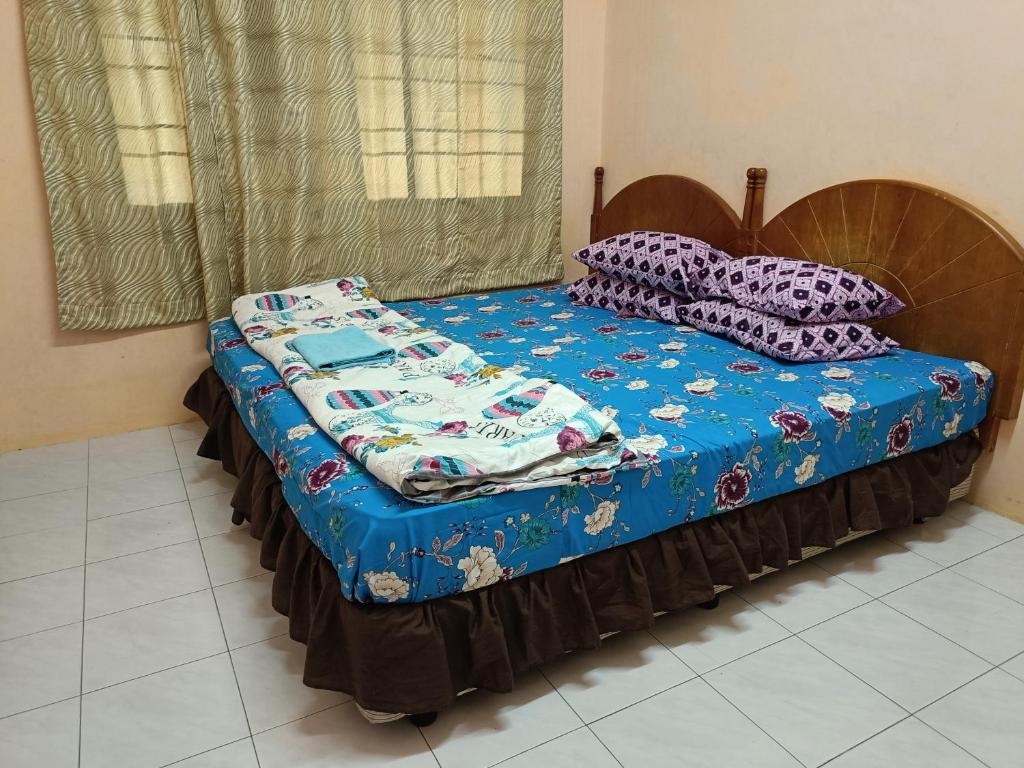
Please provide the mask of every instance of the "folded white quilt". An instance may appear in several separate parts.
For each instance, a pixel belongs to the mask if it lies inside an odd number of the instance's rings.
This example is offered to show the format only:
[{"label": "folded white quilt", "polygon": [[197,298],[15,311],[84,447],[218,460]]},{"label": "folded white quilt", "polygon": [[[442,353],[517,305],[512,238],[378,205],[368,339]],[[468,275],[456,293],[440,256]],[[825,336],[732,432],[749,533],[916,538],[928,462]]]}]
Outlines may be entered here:
[{"label": "folded white quilt", "polygon": [[[284,292],[241,296],[232,303],[232,316],[253,349],[272,363],[318,424],[379,479],[413,501],[438,502],[535,486],[566,484],[582,474],[613,467],[621,463],[621,432],[614,422],[565,387],[544,379],[527,379],[511,371],[489,364],[467,347],[420,326],[378,302],[362,277],[345,278],[295,287]],[[356,326],[397,351],[391,363],[353,367],[333,372],[317,371],[295,350],[292,342],[298,335],[330,332],[348,325]]]}]

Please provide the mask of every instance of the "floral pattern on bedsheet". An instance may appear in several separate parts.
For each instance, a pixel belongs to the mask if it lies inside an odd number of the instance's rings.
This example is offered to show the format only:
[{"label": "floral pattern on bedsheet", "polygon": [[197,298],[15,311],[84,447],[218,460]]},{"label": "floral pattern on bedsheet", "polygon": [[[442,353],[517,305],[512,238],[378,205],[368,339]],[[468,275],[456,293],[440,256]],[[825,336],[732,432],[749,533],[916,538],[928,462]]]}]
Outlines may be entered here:
[{"label": "floral pattern on bedsheet", "polygon": [[493,364],[564,384],[617,419],[635,460],[613,472],[595,472],[576,485],[535,489],[433,505],[410,503],[378,481],[319,429],[270,364],[250,349],[230,318],[210,325],[210,355],[246,426],[281,476],[284,495],[310,539],[335,564],[345,598],[367,602],[414,602],[483,587],[821,481],[841,473],[951,439],[976,426],[983,417],[994,381],[990,372],[980,364],[901,350],[879,358],[836,364],[791,364],[766,358],[692,328],[639,319],[617,319],[605,310],[573,305],[559,286],[396,304],[400,313],[471,347]]}]

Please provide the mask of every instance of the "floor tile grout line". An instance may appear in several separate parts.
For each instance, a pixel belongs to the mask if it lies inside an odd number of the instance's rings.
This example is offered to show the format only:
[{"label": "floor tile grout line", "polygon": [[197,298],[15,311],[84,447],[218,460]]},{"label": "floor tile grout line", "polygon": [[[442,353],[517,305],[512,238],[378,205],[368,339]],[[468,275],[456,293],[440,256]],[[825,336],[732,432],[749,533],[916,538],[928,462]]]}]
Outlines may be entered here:
[{"label": "floor tile grout line", "polygon": [[[84,619],[86,623],[131,611],[140,608],[156,605],[160,603],[209,591],[213,592],[216,588],[205,587],[200,589],[166,597]],[[63,629],[73,626],[83,620],[67,622],[66,623],[3,639],[0,639],[0,650],[5,643],[30,637],[59,629]],[[285,631],[256,640],[229,647],[229,651],[239,650],[256,644],[288,635],[289,633]]]},{"label": "floor tile grout line", "polygon": [[989,763],[979,757],[969,750],[963,745],[948,736],[919,717],[915,714],[911,716],[916,721],[922,724],[922,725],[952,744],[987,768],[992,768]]},{"label": "floor tile grout line", "polygon": [[823,651],[815,646],[799,634],[794,636],[807,647],[825,659],[835,664],[845,672],[883,697],[909,716],[913,714],[913,710],[907,708],[860,676],[835,659],[829,656]]},{"label": "floor tile grout line", "polygon": [[[838,661],[800,635],[803,633],[799,633],[794,636],[834,663],[865,684],[877,691],[898,706],[911,714],[915,714],[930,705],[949,694],[943,694],[927,704],[912,710],[900,704],[883,692]],[[960,645],[961,649],[966,651],[977,658],[985,664],[988,668],[951,690],[950,693],[988,673],[994,669],[998,668],[998,666],[981,657]],[[921,626],[948,641],[953,642],[930,627],[919,622],[915,622]],[[904,616],[907,618],[913,620],[910,616]],[[886,603],[881,603],[889,608]]]},{"label": "floor tile grout line", "polygon": [[[786,636],[778,639],[747,653],[711,668],[702,673],[694,669],[676,654],[675,650],[654,634],[653,630],[661,617],[656,617],[654,626],[646,630],[653,638],[671,653],[697,676],[709,673],[721,667],[764,649],[793,636],[793,632],[745,599],[737,593],[737,588],[731,588],[723,592],[730,592],[748,606],[766,618],[785,632]],[[693,610],[699,606],[694,605],[680,610],[680,612]],[[712,616],[717,607],[709,612]]]},{"label": "floor tile grout line", "polygon": [[[997,547],[980,552],[976,555],[970,557],[948,566],[942,564],[918,554],[904,547],[906,551],[928,561],[932,565],[936,566],[939,569],[926,575],[918,577],[900,586],[880,594],[876,596],[872,595],[873,600],[885,601],[883,599],[905,588],[918,583],[934,576],[944,571],[950,570],[957,575],[972,581],[974,580],[954,570],[955,567],[973,558],[986,553]],[[857,587],[852,582],[848,581],[840,574],[827,571],[851,586]],[[998,594],[1003,594],[985,585],[975,581],[975,583]],[[1015,538],[1002,543],[1004,544],[1016,540]],[[903,546],[894,542],[890,542],[899,546]],[[1008,595],[1002,595],[1012,600]],[[824,566],[819,566],[826,570]],[[1021,601],[1014,600],[1016,603]],[[1001,544],[996,546],[1003,546]],[[861,589],[867,594],[865,590]]]},{"label": "floor tile grout line", "polygon": [[748,652],[728,661],[710,668],[701,673],[694,673],[702,677],[717,671],[731,664],[775,645],[796,636],[795,633],[785,630],[788,633],[785,637],[779,638],[756,649]]},{"label": "floor tile grout line", "polygon": [[438,767],[439,768],[443,768],[440,760],[429,743],[423,731],[422,727],[417,726],[420,737]]},{"label": "floor tile grout line", "polygon": [[878,602],[950,642],[979,659],[990,666],[998,666],[985,659],[975,652],[943,634],[937,630],[907,614],[886,602],[883,598],[887,597],[905,588],[930,578],[951,568],[940,566],[940,570],[914,580],[902,586],[884,593],[878,597],[874,597],[866,603],[856,606],[827,619],[809,626],[793,634],[797,636],[833,619],[851,612],[873,602]]},{"label": "floor tile grout line", "polygon": [[[100,522],[108,520],[113,520],[124,516],[141,512],[150,512],[167,507],[188,503],[188,499],[183,499],[176,501],[167,503],[138,509],[121,512],[90,519],[88,523]],[[105,558],[108,559],[114,559],[117,557],[122,557],[125,555],[119,555],[114,558]],[[162,547],[156,547],[157,549]]]},{"label": "floor tile grout line", "polygon": [[878,601],[884,605],[910,620],[942,637],[953,644],[993,667],[997,667],[1001,664],[996,664],[983,657],[978,653],[965,646],[937,629],[932,627],[879,598]]},{"label": "floor tile grout line", "polygon": [[14,533],[0,534],[0,541],[20,536],[48,533],[69,528],[75,528],[80,526],[80,523],[74,523],[70,524],[58,525]]},{"label": "floor tile grout line", "polygon": [[[623,768],[623,761],[619,760],[617,755],[607,748],[609,747],[605,744],[590,725],[585,717],[575,710],[571,703],[558,688],[558,686],[554,684],[543,669],[540,669],[541,677],[545,679],[551,687],[565,703],[571,713],[579,718],[581,723],[583,723],[583,727],[587,729],[590,733],[603,747],[615,762],[622,768]],[[574,727],[571,731],[567,731],[567,733],[574,733],[581,729]],[[557,736],[554,738],[560,738],[567,734],[563,733],[561,736]],[[536,744],[533,749],[537,749],[537,746],[541,746],[541,744]],[[689,669],[684,662],[683,667]],[[627,709],[634,705],[628,705]],[[548,741],[554,741],[553,738]],[[549,743],[546,740],[544,743]],[[663,690],[658,692],[664,692]],[[529,750],[525,751],[529,753]]]},{"label": "floor tile grout line", "polygon": [[[88,522],[93,522],[112,519],[138,512],[143,512],[164,507],[188,502],[188,498],[182,498],[176,500],[150,506],[143,507],[123,511],[88,519]],[[177,472],[181,470],[171,470]]]},{"label": "floor tile grout line", "polygon": [[1009,673],[996,666],[990,668],[982,672],[963,683],[958,685],[953,689],[925,705],[911,712],[912,715],[917,716],[925,710],[942,700],[952,695],[983,677],[997,670],[1009,675]]},{"label": "floor tile grout line", "polygon": [[[1002,538],[1002,534],[997,534],[980,527],[961,517],[953,513],[949,513],[949,507],[956,503],[957,500],[948,503],[946,509],[938,518],[945,517],[948,513],[952,519],[955,519],[967,525],[997,538]],[[1024,527],[1024,523],[1020,522],[1013,518],[975,505],[970,502],[964,502],[964,503],[1008,521],[1020,526]],[[1024,529],[1019,532],[1005,541],[1011,541],[1024,536]],[[934,517],[927,519],[937,519]]]},{"label": "floor tile grout line", "polygon": [[837,760],[844,755],[880,736],[890,730],[914,718],[913,714],[908,713],[893,723],[848,747],[837,754],[829,758],[824,762],[818,765],[817,768],[825,768],[830,764]]},{"label": "floor tile grout line", "polygon": [[1019,605],[1024,606],[1024,601],[981,582],[970,576],[954,570],[953,573],[974,583],[975,584],[1004,597]]},{"label": "floor tile grout line", "polygon": [[621,768],[625,768],[625,767],[622,761],[601,738],[593,729],[590,724],[586,724],[585,727],[604,749]]},{"label": "floor tile grout line", "polygon": [[[588,730],[600,741],[596,734],[591,730],[585,718],[575,709],[558,688],[550,679],[545,672],[543,668],[536,669],[540,675],[565,704],[569,709],[580,720],[580,725],[572,729],[519,752],[490,765],[492,767],[498,765],[546,744],[550,743],[571,733],[574,733],[584,728]],[[621,767],[621,763],[615,755],[608,751]]]},{"label": "floor tile grout line", "polygon": [[82,562],[77,564],[39,573],[35,573],[30,575],[22,576],[0,582],[0,586],[11,584],[34,578],[41,577],[85,567],[86,563]]},{"label": "floor tile grout line", "polygon": [[[108,562],[140,554],[152,552],[187,543],[193,541],[201,541],[204,539],[187,539],[180,541],[140,550],[94,561],[87,561],[79,564],[56,569],[49,571],[16,578],[0,582],[0,586],[33,578],[50,575],[56,573]],[[205,537],[206,539],[225,534],[224,533]]]},{"label": "floor tile grout line", "polygon": [[[876,596],[872,595],[872,600],[879,600],[913,584],[915,584],[939,573],[947,569],[931,560],[926,561],[938,569],[924,576],[918,577],[900,586]],[[854,587],[853,583],[845,580],[841,574],[832,574],[849,584]]]},{"label": "floor tile grout line", "polygon": [[20,496],[0,499],[0,504],[9,502],[22,501],[26,499],[38,498],[42,496],[53,495],[83,489],[87,489],[89,485],[87,474],[86,479],[86,483],[65,488],[57,488],[52,490]]},{"label": "floor tile grout line", "polygon": [[[179,473],[182,469],[181,459],[178,452],[177,445],[171,436],[171,444],[173,453],[174,453]],[[170,431],[168,427],[168,434]]]},{"label": "floor tile grout line", "polygon": [[[208,754],[219,749],[246,741],[252,741],[251,735],[229,741],[193,754],[177,759],[169,763],[162,764],[159,768],[170,768],[171,766],[178,765],[183,762],[200,756]],[[255,754],[255,745],[252,746]]]},{"label": "floor tile grout line", "polygon": [[80,623],[81,619],[49,627],[47,627],[11,637],[0,639],[0,649],[2,649],[4,644],[17,640],[21,640],[48,632],[60,629],[65,629]]},{"label": "floor tile grout line", "polygon": [[[918,577],[907,583],[879,595],[871,595],[873,599],[879,599],[898,590],[936,574],[946,569],[946,567],[934,561],[924,557],[901,545],[888,539],[884,539],[888,542],[903,549],[906,552],[922,559],[931,565],[935,566],[938,570],[930,572],[924,576]],[[855,587],[868,594],[863,588],[858,587],[852,582],[844,578],[843,574],[828,570],[826,566],[816,563],[821,568],[832,575],[840,579],[845,583]],[[838,546],[827,551],[832,552],[839,550]],[[870,540],[870,537],[864,537],[864,540]],[[884,532],[878,531],[879,535]]]},{"label": "floor tile grout line", "polygon": [[5,715],[0,716],[0,722],[21,715],[39,710],[48,707],[74,700],[83,698],[80,694],[74,694],[46,703],[37,705]]},{"label": "floor tile grout line", "polygon": [[772,735],[749,715],[730,699],[709,680],[703,675],[698,675],[698,678],[707,685],[730,706],[735,710],[787,754],[791,756],[796,763],[807,768],[813,768],[808,766]]},{"label": "floor tile grout line", "polygon": [[589,722],[583,722],[588,727],[620,713],[629,708],[673,690],[694,680],[700,676],[695,674],[695,676],[681,682],[675,683],[664,689],[645,696],[631,703],[618,708]]},{"label": "floor tile grout line", "polygon": [[[870,603],[878,600],[862,590],[858,590],[870,598],[864,602],[841,611],[840,612],[795,631],[787,627],[760,609],[755,605],[748,602],[751,607],[764,613],[768,618],[773,620],[777,624],[784,630],[790,633],[790,636],[794,636],[858,609]],[[756,650],[735,659],[725,664],[727,664],[756,652]],[[778,641],[774,641],[769,645],[773,645],[787,638],[782,638]],[[720,667],[725,665],[718,665]],[[709,672],[714,670],[708,670]]]},{"label": "floor tile grout line", "polygon": [[215,658],[230,653],[227,651],[217,651],[219,652],[204,655],[154,670],[122,680],[82,692],[82,697],[86,697],[95,693],[113,688],[127,683],[134,682],[159,674],[184,667],[190,664]]},{"label": "floor tile grout line", "polygon": [[165,544],[159,546],[146,548],[141,550],[92,561],[88,561],[83,565],[87,566],[94,565],[146,553],[150,553],[156,551],[198,540],[193,538],[183,540]]},{"label": "floor tile grout line", "polygon": [[549,686],[558,696],[569,709],[579,720],[582,726],[586,726],[587,722],[585,718],[575,709],[558,688],[550,679],[542,667],[536,670]]},{"label": "floor tile grout line", "polygon": [[[82,578],[82,618],[80,652],[80,673],[78,702],[79,708],[78,745],[77,764],[80,768],[82,760],[83,729],[84,721],[84,700],[83,696],[84,686],[85,649],[86,642],[85,629],[86,598],[87,592],[87,575],[88,569],[84,563],[88,558],[88,541],[89,495],[87,487],[84,519],[85,517],[85,525],[82,548],[83,569]],[[87,443],[86,454],[86,477],[88,481],[90,469],[91,453],[91,443]]]},{"label": "floor tile grout line", "polygon": [[[816,563],[813,563],[814,555],[800,560],[790,562],[785,568],[777,569],[771,573],[765,574],[756,580],[758,582],[765,578],[770,578],[776,574],[783,573],[790,573],[794,567],[810,563],[814,564],[821,571],[831,577],[839,578],[843,583],[868,597],[869,601],[876,599],[875,596],[869,593],[865,590],[843,579],[837,574],[831,572]],[[763,611],[756,605],[745,598],[739,591],[750,587],[754,582],[753,581],[740,587],[731,589],[738,597],[749,605],[767,616],[785,629],[790,630],[772,617],[767,612]],[[842,612],[845,613],[859,606],[859,605]],[[838,548],[834,547],[828,551],[834,551]]]},{"label": "floor tile grout line", "polygon": [[[268,728],[259,731],[253,734],[253,738],[258,735],[262,735],[274,730],[290,725],[334,709],[344,707],[349,705],[358,706],[354,698],[350,697],[348,700],[336,703],[310,713],[294,718]],[[365,721],[370,727],[375,727],[375,724]],[[391,721],[389,721],[383,725],[388,725]]]},{"label": "floor tile grout line", "polygon": [[[913,553],[944,569],[948,569],[952,568],[978,556],[989,552],[999,547],[1012,542],[1024,536],[1024,533],[1018,535],[1005,540],[1000,539],[993,534],[988,533],[982,529],[971,526],[968,522],[964,524],[993,538],[997,539],[997,543],[987,547],[972,554],[949,564],[938,561],[933,558],[915,551],[907,547],[903,547]],[[900,529],[883,529],[877,532],[881,534],[886,538],[886,540],[898,545],[903,546],[884,535],[888,532]]]},{"label": "floor tile grout line", "polygon": [[[218,600],[213,586],[212,579],[206,557],[205,549],[200,545],[204,566],[207,573],[207,577],[221,629],[225,647],[236,685],[236,689],[243,712],[250,738],[253,736],[253,731],[241,686],[238,677],[234,659],[230,650]],[[199,536],[198,528],[194,513],[189,502],[190,514],[197,537]],[[258,752],[255,747],[254,741],[254,752],[256,756],[257,768],[261,766]]]},{"label": "floor tile grout line", "polygon": [[[356,704],[355,699],[347,694],[343,694],[340,692],[333,692],[341,695],[350,696],[344,701],[338,702],[328,705],[278,724],[252,732],[251,735],[254,738],[265,733],[328,711],[350,704]],[[320,690],[328,690],[326,689],[317,689]]]},{"label": "floor tile grout line", "polygon": [[[750,584],[739,587],[733,587],[723,592],[730,592],[744,603],[785,631],[791,634],[794,633],[766,612],[752,603],[739,593],[740,591]],[[781,572],[776,570],[776,573]],[[769,576],[773,574],[766,574]]]},{"label": "floor tile grout line", "polygon": [[486,768],[497,768],[515,759],[572,734],[587,730],[593,735],[620,767],[622,763],[589,727],[586,722],[566,732],[543,741],[530,747],[503,758],[495,763],[487,764]]},{"label": "floor tile grout line", "polygon": [[[290,637],[289,632],[285,631],[262,639],[249,642],[229,648],[229,654],[255,645],[284,637]],[[317,690],[330,690],[328,689],[314,689]],[[336,691],[336,693],[342,693],[344,692]],[[296,643],[300,641],[292,641]]]},{"label": "floor tile grout line", "polygon": [[207,591],[212,591],[212,587],[202,587],[202,588],[191,590],[177,594],[163,597],[116,610],[88,617],[83,620],[86,622],[92,622],[98,620],[125,613],[140,608],[148,607],[169,601],[198,594]]},{"label": "floor tile grout line", "polygon": [[1024,674],[1016,673],[1006,668],[1006,665],[1015,660],[1024,656],[1024,652],[1016,655],[996,666],[996,668],[1000,669],[1010,675],[1024,682]]}]

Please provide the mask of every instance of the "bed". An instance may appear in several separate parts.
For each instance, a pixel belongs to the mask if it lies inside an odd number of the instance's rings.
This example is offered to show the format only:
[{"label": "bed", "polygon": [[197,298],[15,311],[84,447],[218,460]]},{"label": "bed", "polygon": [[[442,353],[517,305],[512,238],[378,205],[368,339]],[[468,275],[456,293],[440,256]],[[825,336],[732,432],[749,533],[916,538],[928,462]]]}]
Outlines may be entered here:
[{"label": "bed", "polygon": [[[192,387],[185,402],[211,426],[199,453],[219,460],[241,480],[233,500],[235,522],[250,521],[252,534],[263,540],[261,562],[275,572],[273,606],[290,617],[290,635],[307,644],[306,684],[350,692],[365,712],[386,719],[407,713],[430,716],[468,689],[510,690],[518,674],[570,651],[593,647],[608,633],[650,626],[656,614],[696,604],[711,605],[717,592],[857,535],[941,514],[953,488],[965,480],[981,448],[973,428],[991,441],[998,420],[1016,415],[1020,345],[1012,324],[989,322],[981,344],[954,328],[947,302],[975,301],[982,318],[1017,313],[1022,281],[1020,247],[980,214],[938,193],[894,182],[857,182],[810,195],[761,227],[764,169],[750,169],[742,218],[706,186],[680,176],[655,176],[632,183],[603,206],[598,169],[592,239],[636,228],[692,234],[735,253],[795,253],[864,271],[889,288],[897,284],[910,310],[886,331],[916,350],[855,363],[804,365],[778,363],[692,329],[639,320],[618,321],[602,310],[572,306],[557,286],[397,305],[403,313],[474,347],[498,366],[524,368],[567,384],[592,403],[613,409],[637,459],[615,473],[599,473],[576,485],[516,492],[441,505],[416,505],[380,485],[317,428],[268,363],[250,350],[230,319],[210,325],[212,365]],[[903,280],[896,246],[910,264],[926,262],[946,278]],[[956,264],[976,259],[986,266],[962,276]],[[963,254],[944,246],[950,222]],[[915,220],[921,208],[936,222],[930,229]],[[933,199],[953,210],[943,218]],[[935,355],[979,359],[982,365]]]}]

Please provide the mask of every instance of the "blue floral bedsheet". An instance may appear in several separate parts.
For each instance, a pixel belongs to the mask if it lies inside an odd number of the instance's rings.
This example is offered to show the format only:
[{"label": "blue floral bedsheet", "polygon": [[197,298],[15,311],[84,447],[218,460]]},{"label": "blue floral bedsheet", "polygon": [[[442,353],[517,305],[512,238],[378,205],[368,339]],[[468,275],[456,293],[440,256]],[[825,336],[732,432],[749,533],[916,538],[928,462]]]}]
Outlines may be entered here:
[{"label": "blue floral bedsheet", "polygon": [[839,364],[788,364],[767,358],[691,328],[638,319],[619,320],[603,309],[574,306],[558,286],[391,305],[412,319],[467,344],[495,364],[563,383],[616,418],[637,460],[613,472],[597,473],[579,485],[534,489],[435,505],[411,503],[380,483],[318,428],[269,363],[249,348],[231,319],[213,322],[209,334],[209,353],[249,432],[273,462],[287,499],[307,535],[336,567],[344,597],[363,602],[415,602],[482,587],[811,484],[839,474],[956,437],[982,421],[994,381],[991,373],[980,364],[901,350],[887,356]]}]

